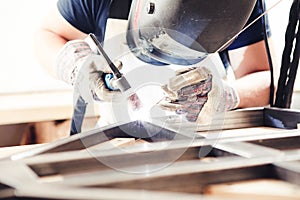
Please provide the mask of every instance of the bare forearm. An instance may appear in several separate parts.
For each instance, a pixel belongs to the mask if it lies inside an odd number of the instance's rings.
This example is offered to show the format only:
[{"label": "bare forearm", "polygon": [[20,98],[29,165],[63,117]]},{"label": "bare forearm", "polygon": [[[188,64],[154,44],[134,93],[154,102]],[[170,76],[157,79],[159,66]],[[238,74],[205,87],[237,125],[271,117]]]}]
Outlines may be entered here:
[{"label": "bare forearm", "polygon": [[38,61],[51,75],[55,76],[56,74],[54,67],[55,60],[58,52],[66,42],[66,40],[58,35],[44,29],[39,29],[36,34],[35,41],[35,49]]},{"label": "bare forearm", "polygon": [[270,71],[261,71],[259,72],[251,73],[236,80],[234,84],[235,88],[236,88],[240,98],[239,108],[252,107],[265,106],[269,104],[270,81]]},{"label": "bare forearm", "polygon": [[78,39],[82,39],[86,37],[86,34],[78,30],[67,22],[61,15],[56,6],[43,20],[39,28],[36,32],[35,37],[35,46],[36,54],[40,64],[51,74],[55,76],[56,74],[54,66],[57,54],[67,41]]}]

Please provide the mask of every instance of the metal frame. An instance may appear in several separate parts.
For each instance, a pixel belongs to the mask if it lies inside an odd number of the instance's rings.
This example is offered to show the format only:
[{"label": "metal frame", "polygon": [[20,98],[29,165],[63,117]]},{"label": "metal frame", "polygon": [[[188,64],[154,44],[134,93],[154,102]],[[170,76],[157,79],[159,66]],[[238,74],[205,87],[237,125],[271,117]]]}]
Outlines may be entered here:
[{"label": "metal frame", "polygon": [[[162,128],[159,123],[147,122],[140,123],[132,122],[117,124],[80,134],[27,151],[13,155],[0,161],[0,199],[140,199],[148,196],[157,199],[195,199],[200,197],[204,199],[216,199],[200,195],[206,185],[211,184],[260,178],[283,180],[300,186],[300,143],[294,142],[300,139],[300,131],[296,129],[289,130],[285,129],[275,129],[264,134],[256,133],[248,133],[247,129],[236,129],[242,131],[240,135],[222,137],[219,133],[221,119],[216,127],[209,127],[213,134],[203,134],[203,132],[193,132],[185,127],[189,125]],[[264,126],[264,120],[268,115],[281,116],[280,111],[284,114],[286,110],[274,109],[259,109],[233,111],[227,114],[224,123],[225,127],[240,128],[238,121],[244,121],[244,127]],[[93,146],[116,137],[130,137],[125,132],[130,129],[135,132],[131,137],[144,138],[148,143],[119,148],[92,149]],[[298,124],[298,117],[290,117],[290,123]],[[292,146],[282,145],[282,142],[287,145],[290,141],[294,141]],[[293,110],[292,114],[299,117],[299,112]],[[258,120],[254,120],[256,115]]]}]

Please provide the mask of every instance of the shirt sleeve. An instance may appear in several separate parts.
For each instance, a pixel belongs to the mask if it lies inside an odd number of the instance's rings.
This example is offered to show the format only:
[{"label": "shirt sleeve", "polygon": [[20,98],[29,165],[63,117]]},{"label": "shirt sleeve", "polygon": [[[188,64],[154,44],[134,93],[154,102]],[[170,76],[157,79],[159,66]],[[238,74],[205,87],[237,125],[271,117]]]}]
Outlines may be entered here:
[{"label": "shirt sleeve", "polygon": [[99,40],[103,41],[105,30],[108,13],[109,12],[110,0],[58,0],[57,7],[62,16],[73,26],[81,31],[85,33],[94,33]]},{"label": "shirt sleeve", "polygon": [[[253,44],[260,41],[264,39],[264,35],[265,35],[264,31],[264,27],[263,18],[261,18],[258,20],[239,35],[235,41],[228,47],[228,50],[236,49],[245,46]],[[245,26],[246,26],[252,22],[257,18],[264,12],[261,8],[260,1],[257,1],[252,13],[247,22]],[[266,25],[267,35],[270,36],[271,32],[269,27],[268,18],[266,17],[265,23]]]}]

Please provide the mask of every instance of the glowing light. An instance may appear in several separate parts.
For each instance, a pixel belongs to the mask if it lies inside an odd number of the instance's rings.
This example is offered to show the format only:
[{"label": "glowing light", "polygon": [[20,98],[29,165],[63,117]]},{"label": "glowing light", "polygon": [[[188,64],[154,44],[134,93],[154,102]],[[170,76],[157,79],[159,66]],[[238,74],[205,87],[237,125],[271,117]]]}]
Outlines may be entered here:
[{"label": "glowing light", "polygon": [[142,106],[138,109],[133,109],[135,110],[129,108],[128,112],[130,116],[130,119],[134,121],[134,120],[151,121],[152,118],[157,117],[165,116],[165,111],[164,111],[157,106],[157,104],[164,96],[163,92],[160,85],[148,83],[147,85],[143,85],[140,87],[135,91],[139,98],[142,104]]}]

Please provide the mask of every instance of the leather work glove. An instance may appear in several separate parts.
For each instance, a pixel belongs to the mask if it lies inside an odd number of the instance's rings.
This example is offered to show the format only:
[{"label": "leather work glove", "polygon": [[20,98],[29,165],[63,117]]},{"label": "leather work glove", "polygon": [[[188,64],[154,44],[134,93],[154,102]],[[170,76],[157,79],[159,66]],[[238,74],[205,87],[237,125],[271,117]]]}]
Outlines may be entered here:
[{"label": "leather work glove", "polygon": [[[88,43],[83,40],[73,40],[66,43],[60,51],[57,57],[55,65],[57,77],[65,82],[74,86],[79,84],[81,96],[91,95],[95,100],[110,101],[121,91],[111,88],[110,89],[108,85],[113,78],[112,73],[108,65],[103,57],[93,52]],[[115,65],[120,69],[122,66],[122,62],[116,62]],[[87,92],[91,92],[88,94],[82,94]]]},{"label": "leather work glove", "polygon": [[165,99],[164,99],[158,103],[164,110],[174,111],[178,114],[186,114],[185,116],[188,121],[195,122],[205,122],[209,119],[211,119],[212,115],[217,112],[222,112],[233,109],[237,107],[239,102],[239,98],[237,92],[227,83],[223,79],[214,78],[210,70],[204,67],[194,67],[188,68],[176,72],[176,76],[170,79],[168,84],[161,86],[166,95]]}]

